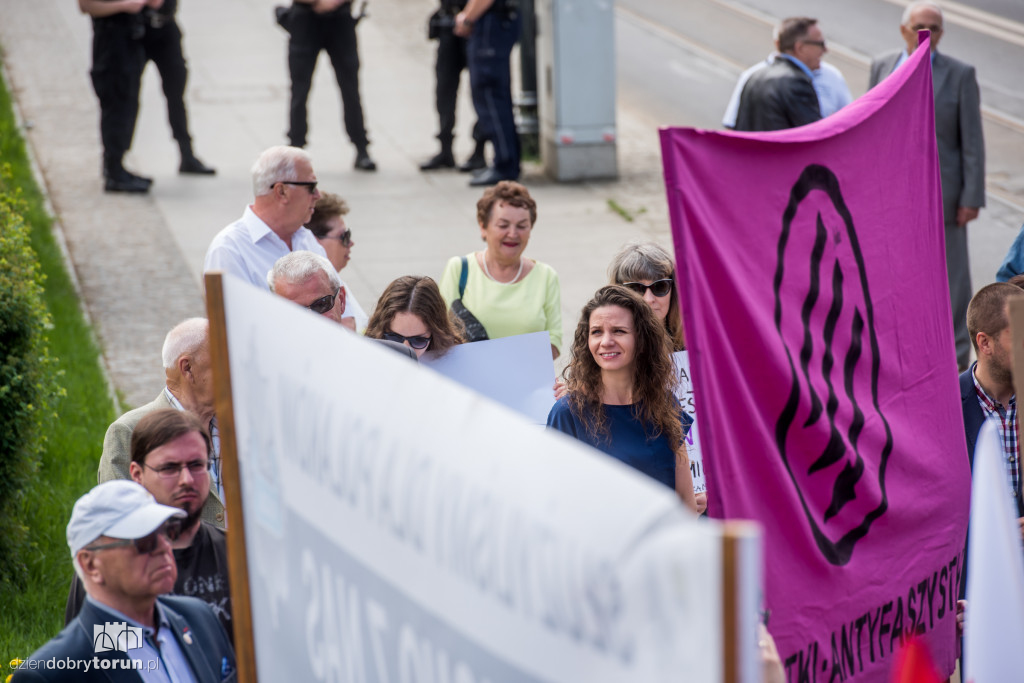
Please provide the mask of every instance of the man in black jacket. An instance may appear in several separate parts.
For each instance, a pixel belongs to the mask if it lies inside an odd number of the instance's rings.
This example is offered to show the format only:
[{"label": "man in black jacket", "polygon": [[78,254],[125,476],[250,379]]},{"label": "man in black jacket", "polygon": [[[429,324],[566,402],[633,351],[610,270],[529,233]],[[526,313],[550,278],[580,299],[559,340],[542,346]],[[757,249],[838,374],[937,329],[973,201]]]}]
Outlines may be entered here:
[{"label": "man in black jacket", "polygon": [[814,122],[821,118],[819,102],[814,88],[812,70],[819,68],[826,49],[824,37],[816,19],[804,17],[792,17],[783,20],[778,31],[778,45],[779,55],[772,64],[754,73],[748,80],[741,95],[735,130],[742,131],[767,131],[791,128]]},{"label": "man in black jacket", "polygon": [[13,676],[14,683],[37,681],[141,681],[145,670],[153,677],[155,671],[172,680],[193,680],[203,683],[235,679],[235,656],[227,635],[209,606],[196,598],[163,596],[172,589],[177,575],[171,544],[181,531],[182,510],[158,504],[144,488],[133,482],[118,480],[100,484],[76,502],[66,531],[76,573],[82,578],[88,595],[80,613],[65,629],[18,666]]},{"label": "man in black jacket", "polygon": [[[132,433],[130,475],[133,480],[143,486],[160,504],[183,510],[186,515],[182,522],[179,536],[171,544],[178,574],[172,590],[175,594],[196,597],[208,603],[231,637],[233,630],[225,532],[219,528],[201,520],[203,504],[209,494],[210,484],[209,463],[210,439],[201,420],[190,412],[166,408],[151,412],[141,419]],[[65,622],[69,624],[81,610],[85,596],[85,586],[76,575],[72,583],[65,614]]]}]

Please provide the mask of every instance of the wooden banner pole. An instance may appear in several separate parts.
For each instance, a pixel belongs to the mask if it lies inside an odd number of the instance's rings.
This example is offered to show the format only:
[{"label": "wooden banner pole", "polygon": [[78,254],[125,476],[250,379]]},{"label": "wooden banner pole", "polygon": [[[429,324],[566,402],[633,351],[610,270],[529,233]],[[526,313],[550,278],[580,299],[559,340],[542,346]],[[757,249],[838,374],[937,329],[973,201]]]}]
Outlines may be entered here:
[{"label": "wooden banner pole", "polygon": [[210,333],[210,349],[213,372],[215,408],[220,438],[220,454],[228,524],[226,533],[233,620],[234,640],[239,682],[254,683],[258,680],[255,659],[253,631],[241,487],[238,467],[237,446],[233,408],[228,344],[221,272],[212,272],[205,275],[206,299]]}]

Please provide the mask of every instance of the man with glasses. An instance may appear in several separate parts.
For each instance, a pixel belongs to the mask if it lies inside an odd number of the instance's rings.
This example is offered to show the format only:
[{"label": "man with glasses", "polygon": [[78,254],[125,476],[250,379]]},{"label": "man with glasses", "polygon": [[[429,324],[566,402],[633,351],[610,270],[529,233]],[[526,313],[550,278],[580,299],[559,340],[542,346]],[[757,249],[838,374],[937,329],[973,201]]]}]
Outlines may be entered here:
[{"label": "man with glasses", "polygon": [[[78,615],[57,635],[18,666],[13,675],[13,682],[72,680],[146,681],[165,680],[220,681],[235,673],[235,658],[229,638],[209,605],[196,598],[166,595],[174,588],[178,573],[171,546],[181,535],[186,511],[160,504],[138,483],[121,480],[100,484],[76,502],[66,532],[74,568],[88,594]],[[53,667],[55,660],[65,664],[60,668]]]},{"label": "man with glasses", "polygon": [[933,2],[915,2],[907,7],[902,17],[900,31],[907,48],[886,54],[873,61],[870,70],[870,87],[874,87],[907,60],[918,45],[918,31],[927,29],[930,33],[935,128],[941,177],[947,274],[952,310],[958,367],[962,372],[969,366],[972,343],[967,327],[967,311],[973,291],[970,278],[966,229],[967,224],[978,217],[980,208],[985,206],[985,158],[979,90],[974,67],[938,52],[937,46],[944,33],[942,10]]},{"label": "man with glasses", "polygon": [[325,257],[307,252],[294,252],[279,259],[266,274],[266,284],[272,292],[336,322],[342,323],[342,314],[345,309],[345,291],[341,286],[341,281],[331,263]]},{"label": "man with glasses", "polygon": [[818,97],[814,86],[813,71],[820,68],[822,57],[827,50],[824,36],[815,19],[806,17],[790,17],[782,21],[778,33],[778,54],[770,64],[752,73],[743,88],[736,117],[735,131],[766,131],[786,129],[806,125],[822,118]]},{"label": "man with glasses", "polygon": [[[233,632],[225,531],[201,520],[202,505],[210,490],[209,461],[211,449],[210,438],[199,419],[190,413],[169,409],[162,409],[151,413],[140,421],[132,436],[130,473],[133,481],[143,486],[159,504],[181,509],[186,516],[180,521],[180,535],[170,541],[178,574],[173,589],[173,594],[197,597],[209,604],[230,636]],[[66,609],[65,620],[68,624],[81,610],[85,587],[77,576],[73,581]]]},{"label": "man with glasses", "polygon": [[210,492],[203,505],[203,519],[221,527],[225,526],[221,472],[219,454],[219,437],[214,408],[212,372],[209,343],[209,326],[206,318],[190,318],[175,326],[166,337],[160,354],[165,370],[165,386],[152,402],[128,412],[112,423],[105,434],[98,472],[98,482],[130,478],[131,444],[133,433],[142,418],[157,410],[171,408],[192,413],[207,427],[213,441]]},{"label": "man with glasses", "polygon": [[307,251],[326,257],[326,252],[305,225],[311,218],[316,204],[321,195],[317,187],[317,179],[308,153],[296,147],[276,146],[263,151],[251,170],[254,199],[241,218],[219,232],[211,242],[205,257],[204,272],[219,270],[263,288],[267,272],[279,258],[292,252]]}]

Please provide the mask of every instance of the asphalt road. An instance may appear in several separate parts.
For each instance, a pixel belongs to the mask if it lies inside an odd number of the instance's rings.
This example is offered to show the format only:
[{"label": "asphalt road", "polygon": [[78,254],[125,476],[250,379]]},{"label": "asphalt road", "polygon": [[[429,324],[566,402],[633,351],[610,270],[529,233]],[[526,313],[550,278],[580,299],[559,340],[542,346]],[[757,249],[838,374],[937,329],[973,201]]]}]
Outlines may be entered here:
[{"label": "asphalt road", "polygon": [[[771,52],[771,29],[779,18],[811,12],[819,18],[829,44],[828,60],[843,72],[855,98],[866,90],[871,57],[902,46],[898,25],[906,0],[857,0],[853,2],[820,2],[811,7],[803,0],[617,0],[616,39],[619,101],[655,125],[720,128],[722,114],[739,73]],[[1019,70],[1024,61],[1024,4],[1017,0],[975,0],[969,4],[946,3],[946,29],[939,49],[976,66],[982,93],[987,157],[987,207],[968,230],[973,282],[976,289],[992,281],[995,271],[1024,222],[1024,86]]]}]

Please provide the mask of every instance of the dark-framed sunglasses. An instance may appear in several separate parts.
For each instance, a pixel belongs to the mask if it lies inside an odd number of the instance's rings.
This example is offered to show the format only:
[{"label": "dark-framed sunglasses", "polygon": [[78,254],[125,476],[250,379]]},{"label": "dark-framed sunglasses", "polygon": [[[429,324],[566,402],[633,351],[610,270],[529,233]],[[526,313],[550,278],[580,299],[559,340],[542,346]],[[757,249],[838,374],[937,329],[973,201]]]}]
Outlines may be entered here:
[{"label": "dark-framed sunglasses", "polygon": [[426,348],[430,343],[432,337],[419,335],[408,337],[391,332],[385,332],[382,337],[387,340],[399,343],[403,343],[407,341],[412,348],[417,350]]},{"label": "dark-framed sunglasses", "polygon": [[137,553],[143,555],[152,553],[158,547],[160,535],[166,537],[169,541],[174,542],[180,537],[182,530],[182,524],[180,520],[174,519],[165,522],[155,530],[146,536],[136,539],[124,539],[108,543],[86,546],[84,550],[95,551],[117,548],[133,545]]},{"label": "dark-framed sunglasses", "polygon": [[622,286],[626,287],[643,297],[648,289],[658,298],[664,297],[672,291],[673,283],[672,277],[655,281],[648,285],[638,282],[632,282],[622,283]]},{"label": "dark-framed sunglasses", "polygon": [[305,187],[311,195],[316,192],[318,181],[291,181],[283,180],[273,184],[279,183]]},{"label": "dark-framed sunglasses", "polygon": [[317,314],[323,314],[331,310],[334,306],[337,293],[318,298],[305,307]]},{"label": "dark-framed sunglasses", "polygon": [[346,229],[341,235],[335,236],[326,235],[321,239],[335,239],[339,241],[343,246],[347,247],[351,245],[351,229]]}]

